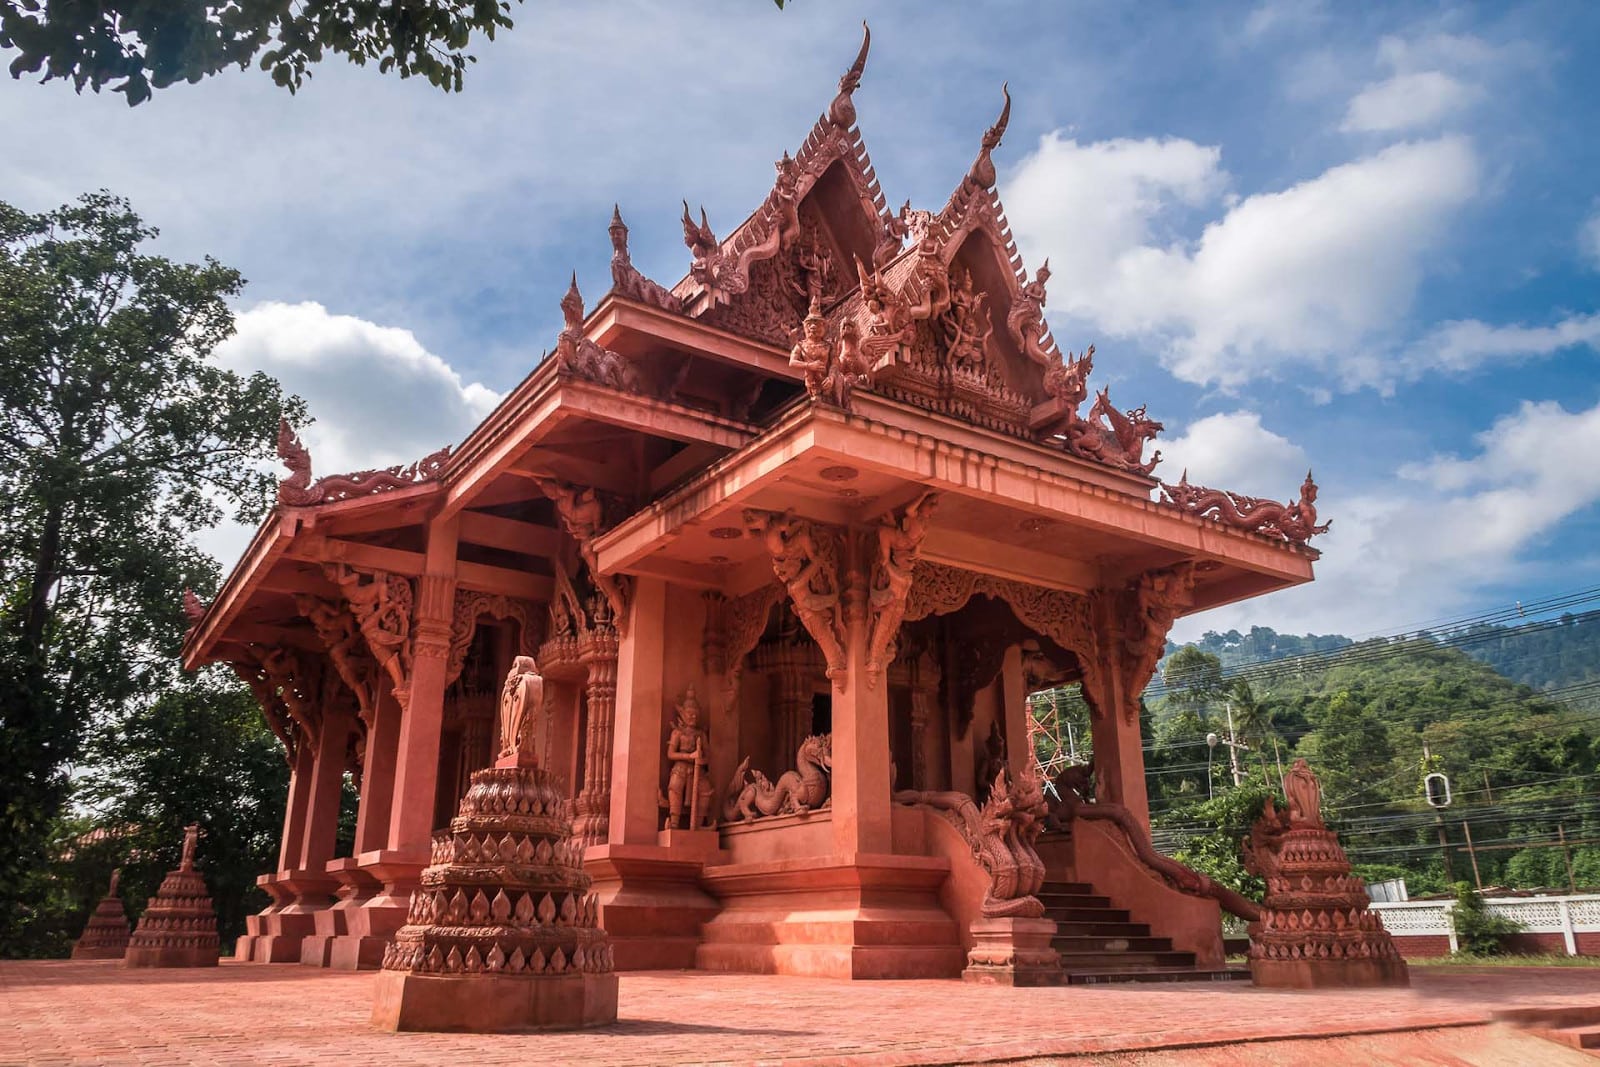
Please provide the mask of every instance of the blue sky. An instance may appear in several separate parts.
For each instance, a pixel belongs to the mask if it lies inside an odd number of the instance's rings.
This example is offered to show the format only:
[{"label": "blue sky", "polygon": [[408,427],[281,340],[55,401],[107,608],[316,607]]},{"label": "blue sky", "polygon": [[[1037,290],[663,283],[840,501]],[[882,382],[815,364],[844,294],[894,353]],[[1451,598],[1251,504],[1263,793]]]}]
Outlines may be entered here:
[{"label": "blue sky", "polygon": [[[1314,465],[1332,530],[1315,585],[1183,622],[1179,635],[1238,625],[1359,633],[1394,629],[1600,582],[1600,374],[1600,183],[1598,6],[1401,4],[843,3],[797,0],[783,13],[766,1],[538,3],[518,7],[514,31],[474,48],[479,58],[459,96],[330,60],[295,97],[250,72],[171,89],[131,112],[115,94],[76,96],[63,84],[0,81],[0,116],[18,149],[0,158],[0,198],[39,211],[101,186],[129,195],[172,256],[214,255],[250,278],[227,362],[270,370],[307,398],[318,424],[306,435],[321,472],[399,462],[460,437],[553,343],[566,276],[574,268],[591,303],[606,289],[610,204],[621,202],[638,266],[669,285],[686,267],[676,204],[703,202],[721,234],[745,216],[770,186],[773,159],[798,145],[855,51],[862,16],[872,21],[875,46],[857,102],[861,128],[888,198],[937,209],[964,172],[1009,80],[1016,107],[998,162],[1001,194],[1030,267],[1051,256],[1050,320],[1064,348],[1097,345],[1096,377],[1123,407],[1143,403],[1166,424],[1164,474],[1286,499]],[[219,556],[238,552],[239,530],[205,535]]]}]

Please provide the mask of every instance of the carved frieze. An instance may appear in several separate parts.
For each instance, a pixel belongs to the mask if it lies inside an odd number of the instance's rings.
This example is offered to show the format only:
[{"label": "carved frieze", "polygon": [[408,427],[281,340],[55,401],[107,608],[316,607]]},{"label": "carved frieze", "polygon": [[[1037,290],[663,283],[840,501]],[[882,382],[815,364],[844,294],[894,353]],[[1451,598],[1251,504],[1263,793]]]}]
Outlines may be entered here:
[{"label": "carved frieze", "polygon": [[446,673],[446,686],[459,679],[480,618],[487,618],[516,621],[518,628],[517,656],[536,657],[539,646],[539,630],[532,605],[505,595],[456,589]]}]

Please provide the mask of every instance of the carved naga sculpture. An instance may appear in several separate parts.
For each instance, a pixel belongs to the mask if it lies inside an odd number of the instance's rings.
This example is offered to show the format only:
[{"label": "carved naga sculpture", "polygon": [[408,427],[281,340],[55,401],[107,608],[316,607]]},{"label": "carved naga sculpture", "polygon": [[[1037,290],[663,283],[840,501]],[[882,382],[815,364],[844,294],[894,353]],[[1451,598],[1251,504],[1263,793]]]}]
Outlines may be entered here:
[{"label": "carved naga sculpture", "polygon": [[894,794],[896,803],[930,806],[959,831],[992,881],[980,909],[985,918],[1040,918],[1045,912],[1037,894],[1047,873],[1033,846],[1044,827],[1046,804],[1036,766],[1031,766],[1015,778],[1002,766],[989,786],[988,797],[981,808],[966,793],[901,791]]},{"label": "carved naga sculpture", "polygon": [[1122,414],[1109,400],[1109,388],[1100,391],[1088,419],[1076,420],[1067,429],[1065,435],[1068,449],[1078,454],[1135,474],[1148,475],[1160,461],[1161,453],[1157,450],[1147,462],[1143,460],[1143,445],[1158,435],[1164,428],[1160,422],[1147,418],[1144,405]]},{"label": "carved naga sculpture", "polygon": [[639,374],[632,361],[625,356],[606,349],[583,335],[584,303],[574,273],[568,290],[560,302],[565,325],[558,337],[555,356],[559,367],[567,373],[620,391],[638,394],[643,391]]},{"label": "carved naga sculpture", "polygon": [[620,214],[620,207],[614,204],[614,212],[608,231],[613,248],[611,267],[614,292],[621,296],[674,312],[681,311],[681,301],[664,287],[645,276],[633,266],[628,246],[628,229]]},{"label": "carved naga sculpture", "polygon": [[783,814],[803,813],[826,806],[829,800],[829,776],[831,772],[831,735],[813,735],[802,742],[796,755],[797,769],[785,772],[775,785],[759,770],[750,770],[748,756],[740,763],[726,793],[723,810],[723,822],[730,823]]},{"label": "carved naga sculpture", "polygon": [[1303,545],[1313,536],[1325,533],[1331,528],[1331,523],[1317,524],[1316,502],[1318,489],[1309,470],[1301,489],[1301,497],[1287,505],[1278,502],[1190,484],[1185,469],[1178,484],[1162,483],[1161,487],[1165,500],[1195,515],[1209,515],[1226,526],[1280,538]]},{"label": "carved naga sculpture", "polygon": [[279,482],[277,494],[278,503],[289,506],[309,506],[382,493],[435,480],[441,475],[452,451],[447,446],[413,463],[326,476],[313,483],[311,455],[285,418],[280,419],[277,443],[278,458],[291,473]]}]

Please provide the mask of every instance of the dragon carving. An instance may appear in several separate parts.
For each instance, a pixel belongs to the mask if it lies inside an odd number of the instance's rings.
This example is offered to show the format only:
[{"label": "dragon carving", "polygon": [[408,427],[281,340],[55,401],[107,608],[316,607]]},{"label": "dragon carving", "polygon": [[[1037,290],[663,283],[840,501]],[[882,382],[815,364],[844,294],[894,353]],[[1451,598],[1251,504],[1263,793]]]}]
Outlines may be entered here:
[{"label": "dragon carving", "polygon": [[1148,475],[1160,461],[1161,454],[1158,449],[1147,462],[1143,458],[1144,444],[1158,435],[1164,428],[1160,422],[1147,418],[1144,405],[1123,414],[1109,401],[1109,388],[1100,390],[1087,420],[1073,417],[1064,434],[1067,448],[1076,454],[1139,475]]},{"label": "dragon carving", "polygon": [[784,772],[775,785],[761,771],[750,769],[750,758],[746,757],[738,766],[727,790],[723,808],[723,823],[746,821],[769,816],[806,812],[827,806],[830,799],[829,794],[832,755],[830,734],[809,736],[800,744],[796,757],[797,769]]},{"label": "dragon carving", "polygon": [[277,443],[278,458],[291,473],[279,482],[277,496],[279,503],[289,506],[311,506],[377,494],[433,481],[441,475],[450,457],[451,448],[447,446],[413,463],[326,476],[312,483],[312,463],[309,451],[285,419],[280,419]]},{"label": "dragon carving", "polygon": [[574,273],[569,289],[560,302],[565,325],[558,337],[555,354],[558,365],[562,370],[587,380],[624,392],[637,394],[643,391],[640,375],[630,359],[620,354],[604,348],[583,334],[584,304]]},{"label": "dragon carving", "polygon": [[1190,484],[1185,469],[1178,484],[1161,483],[1161,487],[1165,500],[1195,515],[1210,515],[1223,524],[1234,528],[1282,538],[1287,541],[1304,545],[1312,536],[1326,533],[1331,527],[1331,522],[1318,525],[1316,503],[1318,488],[1309,470],[1302,485],[1300,498],[1286,505],[1278,502]]},{"label": "dragon carving", "polygon": [[1014,776],[1003,766],[998,772],[981,807],[966,793],[906,790],[894,793],[896,803],[931,807],[956,828],[973,850],[973,854],[992,880],[980,909],[984,918],[1042,918],[1045,908],[1036,895],[1044,883],[1046,868],[1033,847],[1043,829],[1047,810],[1042,781],[1032,761],[1023,773]]}]

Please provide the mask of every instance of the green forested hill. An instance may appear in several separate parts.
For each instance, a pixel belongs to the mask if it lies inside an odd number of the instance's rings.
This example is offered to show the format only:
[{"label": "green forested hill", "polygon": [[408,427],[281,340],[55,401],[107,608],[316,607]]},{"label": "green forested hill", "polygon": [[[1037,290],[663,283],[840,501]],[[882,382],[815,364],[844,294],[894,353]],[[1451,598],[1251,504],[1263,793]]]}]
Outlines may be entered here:
[{"label": "green forested hill", "polygon": [[[1482,626],[1441,637],[1427,634],[1356,642],[1339,635],[1282,635],[1264,627],[1215,635],[1170,653],[1146,696],[1147,774],[1158,845],[1248,890],[1248,882],[1231,857],[1263,793],[1297,755],[1307,758],[1321,777],[1329,811],[1351,855],[1368,877],[1405,876],[1413,893],[1443,888],[1447,880],[1437,815],[1422,799],[1423,775],[1432,770],[1449,775],[1455,801],[1443,814],[1452,878],[1472,880],[1471,858],[1462,848],[1470,831],[1484,885],[1566,888],[1568,877],[1562,849],[1537,847],[1566,834],[1576,882],[1600,889],[1600,817],[1600,703],[1600,612],[1514,627]],[[1231,708],[1242,785],[1236,787],[1226,742]],[[1069,700],[1059,714],[1079,715]]]}]

